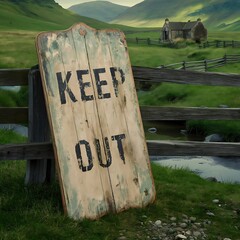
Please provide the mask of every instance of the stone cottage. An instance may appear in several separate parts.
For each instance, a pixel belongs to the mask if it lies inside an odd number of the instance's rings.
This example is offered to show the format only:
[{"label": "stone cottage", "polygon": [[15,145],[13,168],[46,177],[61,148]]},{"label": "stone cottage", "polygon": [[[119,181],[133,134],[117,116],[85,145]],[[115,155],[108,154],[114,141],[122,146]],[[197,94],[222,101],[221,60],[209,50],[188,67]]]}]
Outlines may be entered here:
[{"label": "stone cottage", "polygon": [[206,40],[207,38],[207,29],[206,29],[201,21],[201,19],[197,19],[197,21],[193,21],[183,22],[170,22],[169,19],[165,19],[165,22],[162,29],[162,40],[165,41],[172,41],[177,38],[188,39],[195,40],[193,41],[199,42],[202,40]]}]

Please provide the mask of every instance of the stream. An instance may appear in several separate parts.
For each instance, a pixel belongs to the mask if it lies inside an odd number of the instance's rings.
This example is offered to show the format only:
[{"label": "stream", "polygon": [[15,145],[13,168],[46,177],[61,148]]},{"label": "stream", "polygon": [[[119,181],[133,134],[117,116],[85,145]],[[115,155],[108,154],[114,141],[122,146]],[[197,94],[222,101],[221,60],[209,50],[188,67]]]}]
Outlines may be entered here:
[{"label": "stream", "polygon": [[[163,166],[167,166],[173,168],[185,168],[190,170],[199,175],[203,178],[207,178],[211,180],[222,182],[235,183],[240,183],[240,157],[225,157],[191,156],[150,156],[150,160],[158,164]],[[189,135],[185,134],[185,122],[158,122],[145,122],[144,126],[146,137],[147,139],[156,140],[164,140],[169,139],[176,140],[199,141],[204,141],[205,138],[203,136]]]},{"label": "stream", "polygon": [[217,157],[195,156],[187,156],[181,157],[177,156],[170,157],[150,156],[151,161],[163,166],[167,166],[173,168],[185,168],[190,170],[204,178],[210,179],[215,181],[231,183],[240,183],[240,157]]}]

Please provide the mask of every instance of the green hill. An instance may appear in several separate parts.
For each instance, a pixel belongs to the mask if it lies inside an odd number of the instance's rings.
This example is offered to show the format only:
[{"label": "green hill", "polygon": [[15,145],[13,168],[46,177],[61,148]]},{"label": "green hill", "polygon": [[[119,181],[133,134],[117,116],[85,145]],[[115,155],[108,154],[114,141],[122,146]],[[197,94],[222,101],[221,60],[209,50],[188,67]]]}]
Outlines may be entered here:
[{"label": "green hill", "polygon": [[84,16],[96,19],[101,21],[108,22],[114,19],[119,15],[129,8],[129,7],[124,6],[116,4],[106,1],[95,1],[91,2],[88,2],[75,5],[72,6],[68,9],[82,16]]},{"label": "green hill", "polygon": [[239,23],[240,19],[239,13],[240,5],[240,1],[232,0],[187,0],[183,1],[175,0],[168,1],[164,0],[146,0],[127,10],[112,22],[132,26],[139,27],[145,26],[158,27],[163,25],[165,18],[169,18],[171,22],[172,21],[180,21],[195,20],[200,17],[207,27],[211,29],[217,30],[240,31],[240,25]]},{"label": "green hill", "polygon": [[0,0],[0,30],[23,30],[34,31],[53,30],[64,29],[69,27],[75,23],[79,22],[83,22],[95,28],[109,28],[110,25],[106,23],[98,21],[97,20],[81,16],[63,8],[59,5],[53,0]]}]

